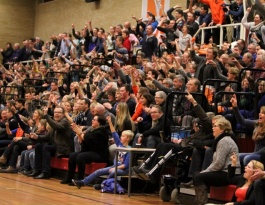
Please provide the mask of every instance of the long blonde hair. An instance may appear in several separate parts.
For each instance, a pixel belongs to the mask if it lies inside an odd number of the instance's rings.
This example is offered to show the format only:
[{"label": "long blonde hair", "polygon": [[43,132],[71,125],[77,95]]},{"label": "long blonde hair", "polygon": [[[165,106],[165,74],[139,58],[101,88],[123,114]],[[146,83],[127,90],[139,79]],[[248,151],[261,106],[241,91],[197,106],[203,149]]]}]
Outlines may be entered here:
[{"label": "long blonde hair", "polygon": [[117,107],[119,110],[119,114],[116,114],[116,117],[115,126],[117,130],[122,131],[124,130],[124,124],[125,120],[129,119],[131,122],[133,132],[135,129],[134,123],[131,118],[131,116],[129,112],[129,109],[127,104],[123,102],[120,102]]},{"label": "long blonde hair", "polygon": [[[257,123],[257,125],[253,133],[252,139],[255,141],[263,139],[265,136],[265,124],[263,123]],[[260,112],[264,114],[265,114],[265,106],[263,106],[260,108]]]}]

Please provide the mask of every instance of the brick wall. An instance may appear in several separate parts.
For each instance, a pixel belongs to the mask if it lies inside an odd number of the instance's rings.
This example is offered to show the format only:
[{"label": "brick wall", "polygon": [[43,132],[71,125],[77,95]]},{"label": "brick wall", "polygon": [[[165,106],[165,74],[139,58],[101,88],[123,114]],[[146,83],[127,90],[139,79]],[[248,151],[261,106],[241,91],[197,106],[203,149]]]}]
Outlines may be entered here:
[{"label": "brick wall", "polygon": [[36,0],[1,0],[0,3],[0,23],[1,27],[0,38],[0,47],[5,47],[6,42],[11,42],[12,44],[16,42],[17,42],[21,43],[23,39],[29,38],[33,36],[34,34],[35,11],[35,5]]},{"label": "brick wall", "polygon": [[[129,21],[134,24],[136,22],[131,18],[132,14],[133,14],[139,17],[141,16],[142,0],[102,0],[98,3],[94,2],[90,3],[85,3],[85,0],[55,0],[55,1],[42,4],[39,4],[36,9],[35,28],[35,35],[43,38],[47,40],[51,34],[57,34],[61,32],[71,32],[71,25],[73,22],[76,26],[76,29],[79,30],[84,27],[85,23],[89,20],[92,20],[92,25],[99,27],[102,27],[108,30],[110,25],[116,25],[125,21]],[[184,6],[186,5],[185,0],[181,0],[177,2]],[[176,0],[171,0],[171,4],[172,6],[176,4]]]},{"label": "brick wall", "polygon": [[[131,18],[132,14],[141,17],[142,0],[100,0],[99,3],[94,2],[90,3],[85,3],[85,0],[56,0],[46,3],[38,4],[39,0],[0,0],[0,25],[2,26],[0,34],[0,47],[4,47],[6,42],[8,41],[12,43],[17,42],[21,43],[23,39],[29,38],[35,36],[40,36],[44,41],[49,40],[50,35],[62,32],[71,32],[71,24],[74,23],[77,30],[82,29],[88,20],[92,20],[93,26],[102,27],[108,30],[110,25],[116,25],[125,21],[129,21],[135,25],[135,21]],[[179,0],[177,3],[186,6],[186,0]],[[171,0],[171,6],[176,5],[176,0]]]}]

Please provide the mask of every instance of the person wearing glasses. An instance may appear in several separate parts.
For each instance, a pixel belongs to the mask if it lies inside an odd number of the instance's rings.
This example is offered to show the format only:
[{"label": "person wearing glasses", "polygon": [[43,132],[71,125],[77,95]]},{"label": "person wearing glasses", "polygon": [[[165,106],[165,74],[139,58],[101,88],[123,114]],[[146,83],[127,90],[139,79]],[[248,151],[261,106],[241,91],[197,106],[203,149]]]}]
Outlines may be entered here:
[{"label": "person wearing glasses", "polygon": [[34,133],[30,133],[30,138],[35,140],[38,142],[44,142],[36,144],[35,151],[34,169],[33,173],[28,175],[36,179],[50,179],[50,161],[52,156],[61,157],[68,157],[74,150],[74,143],[73,138],[71,134],[72,132],[69,121],[64,117],[64,108],[59,106],[54,109],[54,113],[53,120],[48,114],[48,107],[43,108],[44,116],[52,130],[45,135],[38,135]]},{"label": "person wearing glasses", "polygon": [[[143,123],[143,118],[141,118],[141,117],[137,119],[138,123],[138,128],[139,132],[136,136],[134,140],[134,146],[135,148],[137,144],[141,144],[143,147],[150,148],[156,148],[157,145],[161,142],[160,133],[163,129],[164,119],[164,113],[162,109],[159,105],[153,105],[150,110],[150,114],[152,119],[151,127],[144,127],[142,121]],[[164,130],[165,131],[165,135],[168,136],[168,132],[170,129],[170,124],[171,124],[169,120],[167,120],[166,126]]]},{"label": "person wearing glasses", "polygon": [[[197,205],[203,205],[208,202],[208,186],[225,186],[229,184],[229,181],[227,177],[228,167],[230,163],[230,157],[234,154],[238,155],[238,147],[235,141],[235,137],[232,131],[231,123],[224,118],[221,118],[216,120],[216,121],[213,125],[213,135],[215,139],[212,146],[213,156],[213,161],[206,169],[195,175],[193,180],[194,184],[195,192],[196,194],[195,201]],[[239,162],[237,162],[237,166],[240,167]]]}]

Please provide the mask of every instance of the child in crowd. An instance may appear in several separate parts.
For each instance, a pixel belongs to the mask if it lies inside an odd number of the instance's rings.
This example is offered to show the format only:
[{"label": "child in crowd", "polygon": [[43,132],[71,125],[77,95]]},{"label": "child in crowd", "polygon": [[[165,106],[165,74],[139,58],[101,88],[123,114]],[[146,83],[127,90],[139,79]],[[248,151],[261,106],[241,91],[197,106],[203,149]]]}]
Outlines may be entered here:
[{"label": "child in crowd", "polygon": [[[104,175],[109,175],[108,178],[113,178],[115,173],[115,166],[116,159],[114,159],[114,165],[104,168],[98,170],[86,177],[82,180],[76,180],[72,179],[73,184],[77,186],[79,189],[83,186],[90,184],[93,181],[98,177]],[[111,121],[111,117],[109,116],[108,115],[107,120],[109,124],[112,135],[117,146],[118,147],[130,147],[128,146],[129,142],[133,139],[134,134],[131,130],[127,130],[123,131],[120,138],[119,137]],[[130,157],[128,152],[119,152],[118,157],[117,175],[122,176],[127,174],[129,170],[129,159]]]},{"label": "child in crowd", "polygon": [[[23,173],[25,175],[31,174],[33,172],[34,168],[35,150],[35,145],[36,141],[35,140],[31,140],[32,144],[31,142],[28,146],[27,144],[27,150],[22,151],[21,156],[20,164],[19,173]],[[37,127],[37,129],[36,134],[43,135],[47,133],[50,129],[50,127],[47,123],[46,119],[41,119]],[[30,134],[25,134],[26,137],[25,140],[30,140]]]}]

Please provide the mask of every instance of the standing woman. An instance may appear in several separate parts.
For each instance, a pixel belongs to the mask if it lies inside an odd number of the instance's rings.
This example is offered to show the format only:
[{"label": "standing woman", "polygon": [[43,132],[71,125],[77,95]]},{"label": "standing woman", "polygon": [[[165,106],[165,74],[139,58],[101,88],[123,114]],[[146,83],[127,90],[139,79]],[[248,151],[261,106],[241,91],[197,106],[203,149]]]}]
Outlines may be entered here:
[{"label": "standing woman", "polygon": [[188,27],[186,26],[188,25],[184,25],[182,28],[182,31],[181,31],[177,29],[175,33],[178,37],[179,36],[178,42],[179,44],[180,49],[182,52],[183,54],[184,52],[187,48],[189,44],[191,39],[192,39],[192,36],[188,33],[189,31]]},{"label": "standing woman", "polygon": [[67,178],[62,181],[61,180],[61,184],[69,184],[74,177],[76,166],[78,166],[78,181],[84,178],[85,169],[85,165],[89,163],[96,162],[108,162],[108,158],[109,154],[108,149],[108,138],[109,140],[108,134],[104,126],[106,124],[106,120],[103,117],[95,115],[92,121],[91,130],[90,130],[84,134],[81,128],[74,123],[72,126],[73,131],[77,134],[79,142],[81,143],[81,151],[71,153],[69,157],[68,166],[68,171]]},{"label": "standing woman", "polygon": [[248,17],[251,10],[251,7],[247,8],[247,9],[241,22],[244,27],[248,30],[250,31],[249,34],[249,40],[248,44],[249,43],[255,42],[258,43],[255,38],[254,39],[252,34],[254,33],[256,34],[255,36],[259,38],[257,39],[264,40],[265,40],[265,36],[264,33],[261,32],[261,29],[263,25],[263,18],[260,14],[256,13],[254,17],[254,21],[252,22],[247,22]]},{"label": "standing woman", "polygon": [[197,205],[204,205],[208,200],[207,195],[207,191],[209,186],[225,186],[229,184],[227,176],[228,166],[230,163],[230,158],[234,153],[238,155],[238,147],[234,139],[230,122],[224,118],[221,118],[216,121],[213,126],[213,135],[215,139],[212,146],[213,156],[213,160],[209,167],[194,176],[194,184],[196,196],[195,199]]}]

